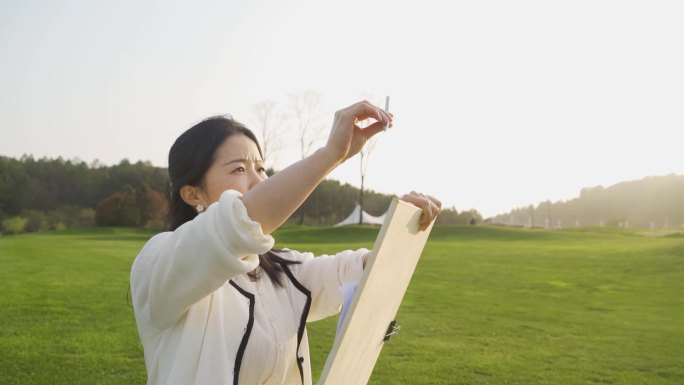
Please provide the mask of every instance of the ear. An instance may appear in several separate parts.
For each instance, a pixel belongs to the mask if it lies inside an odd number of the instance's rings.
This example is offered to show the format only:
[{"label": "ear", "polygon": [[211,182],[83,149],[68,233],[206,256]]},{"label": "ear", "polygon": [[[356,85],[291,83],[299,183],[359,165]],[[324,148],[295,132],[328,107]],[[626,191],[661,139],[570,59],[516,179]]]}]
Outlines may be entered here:
[{"label": "ear", "polygon": [[194,208],[196,205],[201,204],[206,207],[206,203],[200,188],[195,186],[188,185],[184,185],[180,190],[180,196],[184,202]]}]

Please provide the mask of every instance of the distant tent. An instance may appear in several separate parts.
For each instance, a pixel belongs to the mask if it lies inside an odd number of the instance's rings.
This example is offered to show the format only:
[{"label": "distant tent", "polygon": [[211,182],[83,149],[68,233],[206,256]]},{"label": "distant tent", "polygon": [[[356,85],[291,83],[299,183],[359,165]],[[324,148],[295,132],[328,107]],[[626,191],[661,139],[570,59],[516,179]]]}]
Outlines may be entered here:
[{"label": "distant tent", "polygon": [[[359,217],[361,210],[362,212],[360,205],[357,203],[354,209],[350,215],[345,219],[335,225],[335,227],[339,226],[359,224]],[[382,225],[384,221],[386,214],[382,214],[381,216],[373,216],[364,211],[363,210],[362,224],[373,224]]]}]

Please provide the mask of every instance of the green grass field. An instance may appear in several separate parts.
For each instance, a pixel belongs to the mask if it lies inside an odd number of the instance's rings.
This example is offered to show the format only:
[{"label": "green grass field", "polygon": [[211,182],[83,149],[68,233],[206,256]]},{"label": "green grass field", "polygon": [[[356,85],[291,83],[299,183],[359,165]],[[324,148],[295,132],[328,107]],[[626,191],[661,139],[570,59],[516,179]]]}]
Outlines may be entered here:
[{"label": "green grass field", "polygon": [[[370,384],[684,384],[684,237],[680,234],[651,238],[633,232],[598,229],[555,231],[478,227],[436,227],[431,236],[397,317],[402,332],[385,345]],[[0,237],[0,384],[145,384],[145,369],[132,311],[128,298],[128,275],[132,260],[151,233],[127,229],[84,229]],[[328,254],[348,248],[372,247],[378,228],[362,227],[335,229],[288,227],[276,233],[277,246]],[[314,377],[318,376],[332,343],[336,318],[309,324]]]}]

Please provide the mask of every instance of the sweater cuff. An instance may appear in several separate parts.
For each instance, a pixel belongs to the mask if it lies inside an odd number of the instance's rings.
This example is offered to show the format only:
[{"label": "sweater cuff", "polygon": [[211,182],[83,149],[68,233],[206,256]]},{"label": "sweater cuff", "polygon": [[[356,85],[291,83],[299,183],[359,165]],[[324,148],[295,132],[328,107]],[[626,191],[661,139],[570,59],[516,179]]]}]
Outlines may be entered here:
[{"label": "sweater cuff", "polygon": [[344,257],[353,259],[352,261],[339,270],[339,280],[342,284],[347,283],[358,283],[362,276],[364,268],[363,265],[363,259],[366,254],[369,253],[369,250],[365,248],[361,248],[354,251],[348,250],[339,254],[349,254],[344,256]]},{"label": "sweater cuff", "polygon": [[247,210],[241,199],[242,194],[235,190],[228,190],[222,193],[218,203],[219,215],[215,216],[217,221],[216,226],[220,229],[219,234],[224,245],[229,249],[231,253],[239,258],[251,259],[272,249],[274,244],[274,240],[272,236],[264,234],[260,224],[249,217]]}]

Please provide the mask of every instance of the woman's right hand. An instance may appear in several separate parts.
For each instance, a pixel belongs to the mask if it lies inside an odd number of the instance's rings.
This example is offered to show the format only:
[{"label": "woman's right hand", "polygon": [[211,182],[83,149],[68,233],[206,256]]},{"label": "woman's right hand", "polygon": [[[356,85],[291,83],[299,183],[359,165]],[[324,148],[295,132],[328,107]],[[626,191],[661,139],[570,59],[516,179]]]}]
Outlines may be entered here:
[{"label": "woman's right hand", "polygon": [[[366,100],[352,105],[335,113],[334,121],[325,149],[337,159],[342,162],[360,152],[366,142],[373,136],[389,127],[392,127],[393,115],[372,104]],[[377,121],[364,128],[359,127],[357,123],[361,121],[371,118]]]}]

